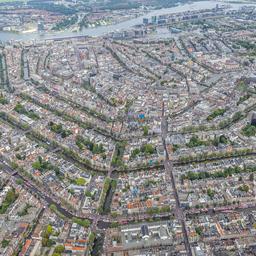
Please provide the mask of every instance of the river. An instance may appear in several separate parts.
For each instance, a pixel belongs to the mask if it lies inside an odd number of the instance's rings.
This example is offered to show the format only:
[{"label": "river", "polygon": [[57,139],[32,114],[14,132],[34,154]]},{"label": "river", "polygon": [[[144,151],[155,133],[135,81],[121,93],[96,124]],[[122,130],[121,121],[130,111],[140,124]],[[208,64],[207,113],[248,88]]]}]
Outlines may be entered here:
[{"label": "river", "polygon": [[[88,28],[84,29],[80,32],[63,31],[56,33],[45,33],[43,36],[36,32],[34,33],[24,33],[26,34],[7,32],[0,32],[0,41],[5,42],[12,40],[23,40],[21,41],[30,40],[39,40],[59,38],[78,36],[103,36],[103,35],[113,31],[120,30],[128,29],[134,26],[142,23],[142,18],[149,18],[154,15],[156,16],[170,13],[174,13],[187,11],[191,11],[209,8],[214,8],[218,4],[225,4],[225,2],[211,1],[200,1],[198,2],[190,3],[169,8],[165,8],[151,11],[148,13],[139,17],[135,18],[116,24],[107,26],[103,26],[92,28]],[[237,9],[244,5],[250,5],[248,4],[241,4],[231,3],[230,5],[232,9]],[[251,4],[255,6],[256,4]]]}]

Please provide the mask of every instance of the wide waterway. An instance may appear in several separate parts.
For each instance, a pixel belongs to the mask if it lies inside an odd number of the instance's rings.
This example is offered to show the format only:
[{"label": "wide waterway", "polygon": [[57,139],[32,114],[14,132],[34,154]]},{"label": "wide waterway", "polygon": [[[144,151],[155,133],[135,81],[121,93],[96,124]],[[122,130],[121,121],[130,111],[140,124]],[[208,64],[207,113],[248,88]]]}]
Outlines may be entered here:
[{"label": "wide waterway", "polygon": [[[117,24],[106,26],[101,26],[93,28],[88,28],[84,29],[80,32],[63,31],[56,33],[46,33],[43,35],[38,34],[37,32],[33,33],[24,33],[26,34],[18,33],[4,32],[0,32],[0,41],[5,42],[12,40],[40,40],[49,39],[70,37],[81,36],[102,36],[107,33],[119,30],[123,30],[128,29],[134,26],[142,23],[142,18],[149,18],[154,15],[156,16],[165,14],[182,12],[187,11],[191,11],[210,8],[214,8],[218,4],[225,4],[224,2],[212,1],[200,1],[197,2],[181,5],[170,8],[165,8],[151,11],[148,13],[137,18],[134,18]],[[250,5],[248,4],[235,4],[233,3],[228,5],[230,5],[232,9],[237,9],[244,5]]]}]

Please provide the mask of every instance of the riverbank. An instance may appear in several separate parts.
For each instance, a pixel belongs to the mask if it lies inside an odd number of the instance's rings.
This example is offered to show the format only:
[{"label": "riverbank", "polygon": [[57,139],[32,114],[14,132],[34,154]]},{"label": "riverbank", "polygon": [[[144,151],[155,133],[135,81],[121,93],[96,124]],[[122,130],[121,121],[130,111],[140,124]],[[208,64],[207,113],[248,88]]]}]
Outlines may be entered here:
[{"label": "riverbank", "polygon": [[[151,16],[156,16],[173,13],[177,13],[187,11],[194,11],[198,10],[214,8],[218,4],[225,4],[225,2],[213,1],[198,1],[200,2],[195,2],[187,4],[179,5],[174,7],[168,8],[159,9],[151,11],[146,14],[136,18],[132,19],[119,23],[107,26],[102,26],[91,28],[86,28],[79,32],[65,31],[53,33],[39,34],[41,33],[33,33],[19,34],[7,32],[0,32],[0,41],[4,42],[13,41],[19,41],[38,40],[38,41],[50,39],[63,38],[67,38],[81,36],[89,36],[93,37],[102,36],[114,31],[123,30],[131,28],[137,25],[142,23],[143,18],[151,18]],[[233,9],[237,9],[244,5],[239,3],[230,3],[230,7]],[[249,4],[256,6],[256,2],[255,4]]]}]

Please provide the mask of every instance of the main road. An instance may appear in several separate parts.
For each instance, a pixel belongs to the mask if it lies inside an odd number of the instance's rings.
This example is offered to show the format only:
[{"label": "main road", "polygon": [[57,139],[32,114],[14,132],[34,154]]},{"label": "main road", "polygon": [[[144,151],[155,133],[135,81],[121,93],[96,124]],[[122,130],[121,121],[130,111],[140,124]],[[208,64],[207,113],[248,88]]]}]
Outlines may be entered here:
[{"label": "main road", "polygon": [[183,212],[183,210],[180,205],[180,202],[178,192],[176,187],[175,178],[173,174],[173,164],[169,157],[168,149],[167,148],[166,144],[166,140],[168,129],[168,123],[164,113],[164,102],[162,105],[162,111],[161,130],[162,140],[165,152],[165,158],[164,165],[166,173],[166,177],[171,179],[171,182],[174,195],[176,203],[175,215],[177,219],[178,219],[182,226],[183,235],[184,239],[184,242],[187,253],[188,256],[192,256],[192,253],[189,241],[188,234],[186,227],[185,220]]}]

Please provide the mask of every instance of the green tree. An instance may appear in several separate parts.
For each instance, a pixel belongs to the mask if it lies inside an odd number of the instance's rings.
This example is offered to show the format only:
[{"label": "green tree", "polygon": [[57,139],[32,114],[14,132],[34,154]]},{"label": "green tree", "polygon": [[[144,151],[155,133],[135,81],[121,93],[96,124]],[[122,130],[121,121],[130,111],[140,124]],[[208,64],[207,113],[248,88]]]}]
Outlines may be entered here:
[{"label": "green tree", "polygon": [[147,136],[148,134],[148,130],[149,132],[148,126],[143,126],[143,132],[144,136]]},{"label": "green tree", "polygon": [[80,186],[84,186],[86,184],[86,180],[84,178],[80,177],[75,180],[76,185]]},{"label": "green tree", "polygon": [[54,250],[54,253],[56,253],[60,254],[64,252],[65,248],[63,245],[57,245]]},{"label": "green tree", "polygon": [[155,149],[153,145],[149,144],[146,144],[141,147],[141,151],[146,154],[153,154],[155,151]]},{"label": "green tree", "polygon": [[61,254],[59,253],[54,252],[52,255],[53,256],[61,256]]},{"label": "green tree", "polygon": [[53,227],[49,224],[48,226],[47,224],[46,232],[50,235],[51,235],[53,231]]},{"label": "green tree", "polygon": [[208,188],[207,191],[207,195],[212,199],[215,193],[211,188]]},{"label": "green tree", "polygon": [[249,186],[245,184],[244,184],[238,188],[240,191],[248,193],[246,192],[249,192]]},{"label": "green tree", "polygon": [[242,130],[242,134],[248,137],[255,136],[256,134],[256,126],[250,125],[252,124],[247,124]]},{"label": "green tree", "polygon": [[3,248],[5,248],[9,245],[10,241],[5,239],[3,241],[2,239],[1,246]]},{"label": "green tree", "polygon": [[202,231],[203,231],[201,227],[195,227],[196,234],[197,233],[200,237],[202,235]]}]

